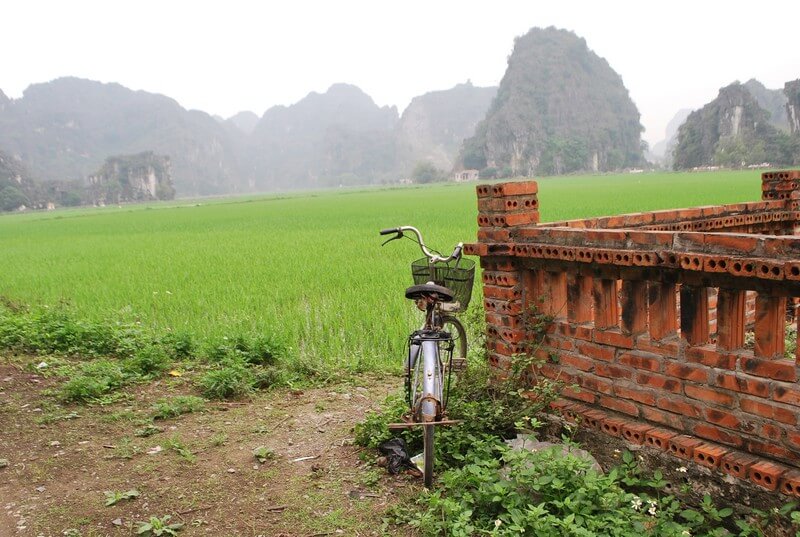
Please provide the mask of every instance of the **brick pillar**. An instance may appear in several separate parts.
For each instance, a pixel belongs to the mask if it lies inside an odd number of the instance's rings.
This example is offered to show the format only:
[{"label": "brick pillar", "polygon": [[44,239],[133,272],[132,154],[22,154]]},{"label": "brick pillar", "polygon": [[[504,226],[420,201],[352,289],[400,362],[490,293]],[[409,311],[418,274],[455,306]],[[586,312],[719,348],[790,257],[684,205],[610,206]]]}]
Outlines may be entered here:
[{"label": "brick pillar", "polygon": [[618,306],[617,287],[616,280],[602,279],[595,279],[593,287],[594,309],[594,319],[595,327],[599,329],[605,329],[618,326],[619,314]]},{"label": "brick pillar", "polygon": [[651,339],[660,340],[676,333],[677,323],[676,290],[675,284],[662,283],[658,282],[651,282],[648,289],[649,309],[649,326]]},{"label": "brick pillar", "polygon": [[569,321],[579,323],[592,322],[592,297],[593,281],[591,277],[574,274],[569,274],[567,282],[567,296],[568,300],[567,311]]},{"label": "brick pillar", "polygon": [[628,334],[637,335],[646,331],[647,327],[647,282],[642,280],[632,281],[622,281],[621,293],[621,328],[623,333]]},{"label": "brick pillar", "polygon": [[567,318],[567,274],[564,272],[556,272],[544,271],[543,278],[544,288],[542,297],[542,312],[557,318]]},{"label": "brick pillar", "polygon": [[755,338],[754,355],[758,357],[774,358],[783,356],[785,349],[785,330],[786,298],[769,296],[759,293],[756,298],[755,323]]},{"label": "brick pillar", "polygon": [[680,308],[681,336],[691,345],[703,345],[707,343],[709,339],[708,304],[708,288],[683,285],[680,291]]},{"label": "brick pillar", "polygon": [[735,350],[741,348],[744,344],[746,291],[723,289],[721,288],[718,293],[717,306],[717,327],[718,339],[717,344],[720,349],[727,350]]}]

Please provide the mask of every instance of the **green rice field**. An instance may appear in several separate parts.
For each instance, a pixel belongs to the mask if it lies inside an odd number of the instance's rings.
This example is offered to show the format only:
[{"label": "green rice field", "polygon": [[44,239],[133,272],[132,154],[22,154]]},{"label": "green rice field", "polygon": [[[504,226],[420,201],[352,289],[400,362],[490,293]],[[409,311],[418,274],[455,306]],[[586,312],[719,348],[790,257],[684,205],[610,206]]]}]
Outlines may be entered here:
[{"label": "green rice field", "polygon": [[[91,319],[136,318],[156,331],[185,329],[200,339],[242,333],[270,333],[286,339],[294,356],[349,368],[392,368],[399,364],[407,333],[418,323],[418,312],[402,295],[410,280],[409,263],[421,255],[412,241],[396,241],[382,248],[378,229],[411,224],[421,229],[430,245],[449,252],[457,241],[472,242],[477,237],[475,183],[416,187],[333,191],[211,200],[178,201],[157,204],[6,215],[0,218],[0,294],[12,300],[32,304],[68,303],[81,315]],[[542,221],[760,199],[760,171],[734,172],[584,176],[539,179]]]}]

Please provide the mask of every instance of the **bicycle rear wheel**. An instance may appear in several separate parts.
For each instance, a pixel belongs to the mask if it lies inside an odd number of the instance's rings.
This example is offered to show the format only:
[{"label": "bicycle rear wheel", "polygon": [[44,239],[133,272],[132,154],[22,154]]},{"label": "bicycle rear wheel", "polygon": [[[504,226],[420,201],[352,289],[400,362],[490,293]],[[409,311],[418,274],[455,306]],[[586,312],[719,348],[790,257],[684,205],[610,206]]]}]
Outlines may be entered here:
[{"label": "bicycle rear wheel", "polygon": [[427,488],[431,488],[433,482],[434,464],[434,437],[435,425],[430,424],[430,425],[423,425],[423,461],[424,467],[423,472],[424,476],[424,486]]}]

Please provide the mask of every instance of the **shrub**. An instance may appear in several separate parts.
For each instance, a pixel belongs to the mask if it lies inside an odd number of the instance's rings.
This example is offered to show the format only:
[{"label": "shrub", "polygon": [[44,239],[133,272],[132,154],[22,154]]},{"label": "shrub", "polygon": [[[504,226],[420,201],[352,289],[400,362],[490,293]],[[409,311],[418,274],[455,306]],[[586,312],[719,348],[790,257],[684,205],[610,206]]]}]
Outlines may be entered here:
[{"label": "shrub", "polygon": [[77,374],[60,387],[59,395],[62,400],[69,402],[91,402],[124,385],[128,379],[120,365],[105,359],[81,364]]},{"label": "shrub", "polygon": [[251,369],[244,363],[240,361],[228,360],[222,364],[221,368],[209,371],[203,375],[198,379],[197,383],[204,396],[213,399],[224,399],[244,396],[250,393],[253,389],[255,381],[255,377]]},{"label": "shrub", "polygon": [[164,349],[156,346],[148,346],[137,350],[135,354],[130,358],[124,361],[124,367],[130,374],[146,377],[154,376],[169,369],[171,362]]}]

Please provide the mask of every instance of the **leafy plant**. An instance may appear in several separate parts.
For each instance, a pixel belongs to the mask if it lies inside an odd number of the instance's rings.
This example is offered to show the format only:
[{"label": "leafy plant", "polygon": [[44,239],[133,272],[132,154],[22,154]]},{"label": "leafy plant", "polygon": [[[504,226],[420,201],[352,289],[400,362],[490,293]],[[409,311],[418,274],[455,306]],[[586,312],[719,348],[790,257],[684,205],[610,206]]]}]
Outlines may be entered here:
[{"label": "leafy plant", "polygon": [[259,446],[253,450],[253,456],[257,459],[259,463],[264,463],[275,458],[276,454],[268,448],[264,446]]},{"label": "leafy plant", "polygon": [[134,499],[140,495],[139,491],[135,489],[133,489],[123,492],[109,491],[105,491],[104,493],[106,500],[104,504],[106,507],[115,505],[121,501],[125,500]]},{"label": "leafy plant", "polygon": [[169,514],[162,517],[151,516],[148,522],[138,522],[137,535],[152,536],[170,535],[174,536],[185,526],[181,523],[176,523],[170,524],[171,517]]}]

